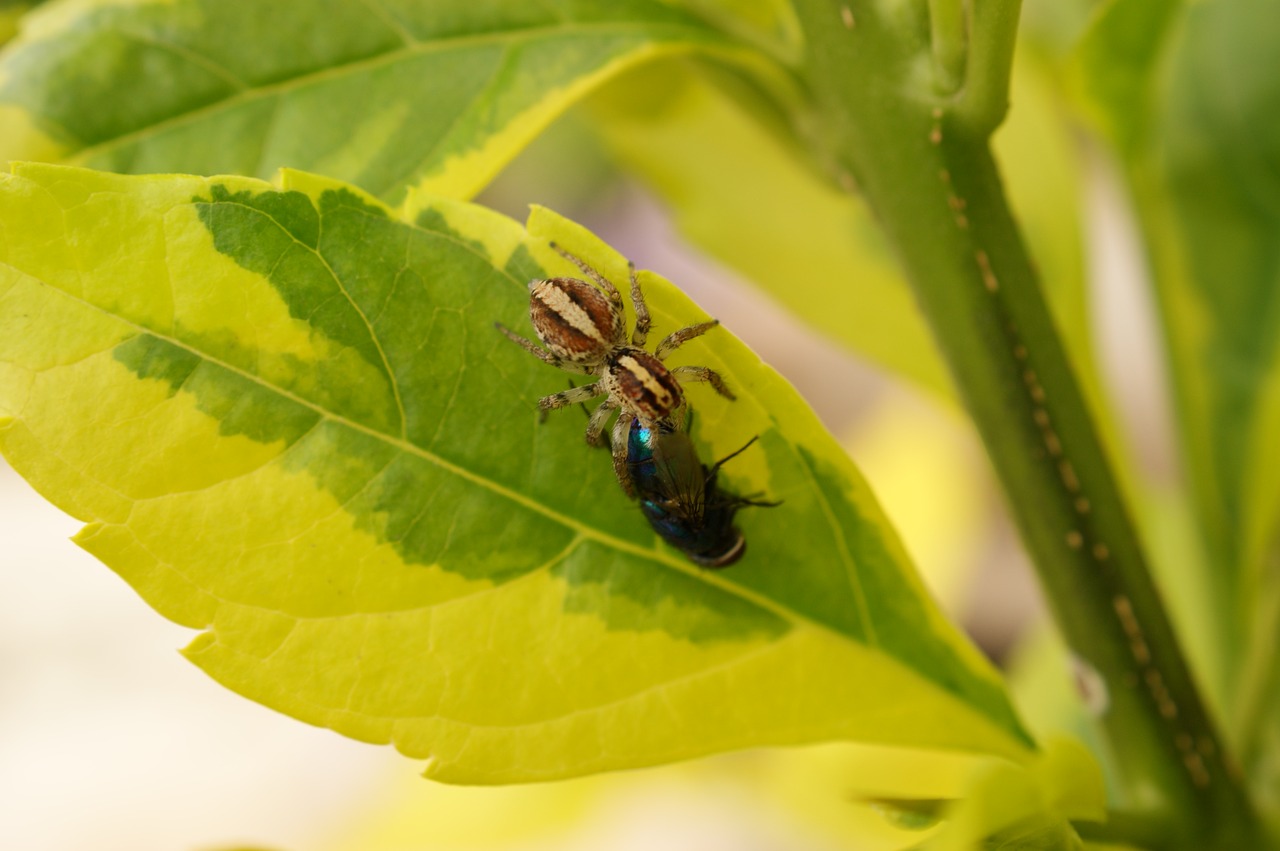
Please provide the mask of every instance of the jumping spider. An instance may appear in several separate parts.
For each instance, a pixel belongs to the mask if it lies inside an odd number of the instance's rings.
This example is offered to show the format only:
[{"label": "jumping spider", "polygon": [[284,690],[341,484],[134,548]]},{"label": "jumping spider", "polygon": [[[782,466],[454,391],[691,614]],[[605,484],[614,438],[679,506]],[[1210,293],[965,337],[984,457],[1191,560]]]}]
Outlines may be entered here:
[{"label": "jumping spider", "polygon": [[705,381],[726,398],[735,399],[718,374],[706,367],[682,366],[669,369],[661,362],[677,347],[718,325],[717,319],[676,330],[660,342],[652,355],[643,348],[650,328],[650,316],[640,288],[634,264],[628,263],[631,297],[636,313],[635,326],[628,345],[623,298],[614,285],[585,261],[552,243],[551,248],[575,265],[598,286],[599,290],[582,279],[564,277],[532,280],[529,285],[531,322],[545,350],[497,322],[495,326],[514,342],[543,361],[570,372],[598,377],[597,381],[539,399],[538,405],[542,413],[583,402],[601,395],[607,396],[590,417],[585,436],[589,445],[602,446],[604,427],[612,411],[620,411],[611,442],[615,475],[628,496],[636,495],[627,468],[628,435],[633,421],[651,425],[673,414],[683,403],[683,392],[677,377],[690,381]]}]

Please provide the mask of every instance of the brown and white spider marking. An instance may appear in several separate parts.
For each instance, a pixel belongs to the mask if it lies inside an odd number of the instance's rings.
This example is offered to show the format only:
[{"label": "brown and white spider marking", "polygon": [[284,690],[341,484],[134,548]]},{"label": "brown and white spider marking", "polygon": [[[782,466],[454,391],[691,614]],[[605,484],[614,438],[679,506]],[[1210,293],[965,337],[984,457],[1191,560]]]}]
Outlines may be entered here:
[{"label": "brown and white spider marking", "polygon": [[628,344],[623,299],[612,283],[583,260],[552,243],[551,248],[581,269],[600,289],[578,278],[562,277],[532,280],[529,285],[531,322],[545,350],[497,322],[496,327],[525,350],[549,364],[574,373],[597,376],[598,381],[541,398],[537,405],[544,412],[584,402],[601,395],[607,396],[587,421],[586,440],[592,446],[602,445],[605,424],[613,411],[621,411],[611,437],[614,472],[627,495],[635,496],[626,461],[628,436],[633,419],[651,426],[680,408],[684,400],[680,381],[706,381],[725,398],[735,399],[719,375],[707,367],[683,366],[668,369],[662,361],[679,346],[718,325],[717,319],[681,328],[663,339],[652,354],[644,349],[650,327],[650,318],[633,263],[629,264],[630,292],[636,315],[635,326]]}]

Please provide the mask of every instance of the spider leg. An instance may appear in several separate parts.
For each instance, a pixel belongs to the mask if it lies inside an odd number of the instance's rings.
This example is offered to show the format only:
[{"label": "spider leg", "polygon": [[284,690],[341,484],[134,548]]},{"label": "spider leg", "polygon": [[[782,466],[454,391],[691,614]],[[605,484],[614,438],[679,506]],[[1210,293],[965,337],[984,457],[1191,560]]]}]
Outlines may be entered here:
[{"label": "spider leg", "polygon": [[621,311],[623,302],[622,296],[611,282],[595,269],[580,258],[564,249],[553,241],[550,246],[554,251],[577,266],[581,271],[592,279],[605,293],[613,304]]},{"label": "spider leg", "polygon": [[664,360],[669,353],[684,343],[705,333],[719,324],[718,320],[713,320],[685,327],[673,332],[660,342],[655,351],[655,356],[660,360]]},{"label": "spider leg", "polygon": [[604,446],[605,439],[603,434],[605,423],[612,412],[618,408],[618,404],[611,399],[605,399],[590,416],[586,432],[586,442],[591,446]]},{"label": "spider leg", "polygon": [[628,498],[635,498],[636,494],[627,463],[629,435],[635,417],[624,412],[618,418],[612,430],[612,458],[615,475],[621,487]]},{"label": "spider leg", "polygon": [[632,345],[642,348],[647,340],[647,336],[651,326],[651,318],[639,284],[637,273],[634,263],[628,262],[631,296],[636,316],[635,325],[632,336]]},{"label": "spider leg", "polygon": [[731,400],[736,399],[735,395],[728,389],[720,375],[707,367],[691,366],[681,366],[671,369],[671,374],[683,377],[683,380],[692,381],[707,381],[721,395]]},{"label": "spider leg", "polygon": [[577,387],[541,398],[538,402],[538,406],[544,421],[547,413],[551,410],[569,406],[594,398],[602,393],[599,387],[599,381]]},{"label": "spider leg", "polygon": [[519,335],[500,323],[495,323],[495,327],[511,340],[531,354],[548,364],[564,369],[570,368],[560,358],[549,352],[527,339]]}]

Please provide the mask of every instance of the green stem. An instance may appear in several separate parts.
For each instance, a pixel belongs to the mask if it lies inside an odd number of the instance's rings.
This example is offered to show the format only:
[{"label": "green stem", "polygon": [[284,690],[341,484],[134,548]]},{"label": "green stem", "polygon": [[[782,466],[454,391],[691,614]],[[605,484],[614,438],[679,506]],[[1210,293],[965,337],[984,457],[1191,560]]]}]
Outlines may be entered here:
[{"label": "green stem", "polygon": [[[929,24],[868,0],[795,0],[809,53],[808,75],[836,162],[848,171],[877,215],[898,253],[1009,498],[1010,506],[1059,624],[1076,657],[1099,673],[1110,691],[1102,722],[1125,773],[1127,803],[1132,809],[1157,812],[1169,827],[1169,847],[1252,847],[1256,821],[1248,798],[1188,670],[1037,281],[1037,277],[1008,207],[987,141],[1002,112],[1011,48],[1016,2],[987,7],[987,30],[975,15],[967,81],[957,101],[931,99],[932,84],[920,86],[918,68],[931,51]],[[838,27],[850,4],[857,27]],[[1003,67],[983,70],[986,61]]]},{"label": "green stem", "polygon": [[929,12],[933,65],[939,95],[951,94],[958,88],[963,80],[967,38],[964,8],[962,0],[929,0]]},{"label": "green stem", "polygon": [[965,84],[955,107],[957,117],[968,125],[973,132],[988,135],[1001,123],[1008,109],[1009,83],[1019,15],[1020,0],[970,0],[973,4],[971,31]]},{"label": "green stem", "polygon": [[1081,821],[1071,823],[1080,838],[1087,842],[1119,845],[1134,848],[1160,848],[1168,845],[1168,826],[1147,814],[1137,814],[1122,811],[1109,813],[1107,821],[1103,824]]}]

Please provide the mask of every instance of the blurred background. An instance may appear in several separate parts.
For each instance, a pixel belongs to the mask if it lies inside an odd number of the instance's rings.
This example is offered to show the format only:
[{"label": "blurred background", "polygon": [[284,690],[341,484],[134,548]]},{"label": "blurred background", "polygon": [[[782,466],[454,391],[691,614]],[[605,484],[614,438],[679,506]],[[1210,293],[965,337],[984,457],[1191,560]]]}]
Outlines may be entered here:
[{"label": "blurred background", "polygon": [[[942,793],[967,770],[964,758],[842,746],[731,754],[681,765],[536,786],[491,789],[445,787],[419,778],[420,766],[384,747],[364,745],[299,723],[224,690],[177,653],[195,635],[152,612],[120,579],[69,541],[79,525],[39,498],[10,468],[0,468],[0,847],[40,851],[264,848],[303,851],[351,849],[682,849],[751,851],[899,847],[915,837],[904,820],[856,803],[859,776],[933,778]],[[1060,713],[1071,676],[1044,628],[1042,605],[975,438],[947,401],[896,382],[797,320],[756,287],[682,242],[659,200],[621,176],[577,109],[554,125],[478,200],[522,220],[529,202],[541,203],[586,224],[632,259],[676,282],[799,388],[869,479],[934,593],[994,661],[1014,671],[1022,707],[1033,727],[1058,723],[1041,708]],[[1146,480],[1160,483],[1172,477],[1161,371],[1132,225],[1107,164],[1080,139],[1072,138],[1083,176],[1079,217],[1093,330],[1106,386]]]}]

